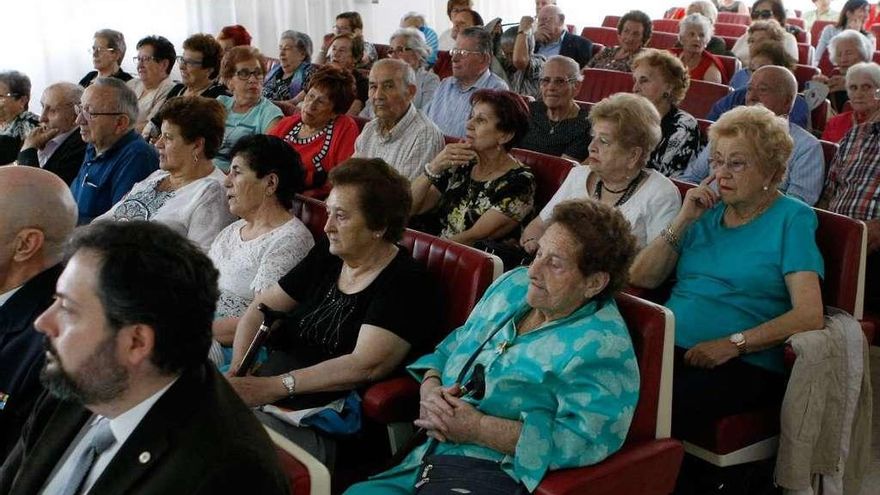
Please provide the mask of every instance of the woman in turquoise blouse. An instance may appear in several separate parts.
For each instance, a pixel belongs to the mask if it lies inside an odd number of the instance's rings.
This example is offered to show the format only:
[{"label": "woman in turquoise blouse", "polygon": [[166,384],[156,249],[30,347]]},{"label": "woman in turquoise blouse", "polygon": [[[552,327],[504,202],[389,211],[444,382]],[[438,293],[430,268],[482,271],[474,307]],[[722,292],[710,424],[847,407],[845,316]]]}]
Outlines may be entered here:
[{"label": "woman in turquoise blouse", "polygon": [[[467,461],[452,486],[470,486],[474,493],[514,493],[533,490],[549,470],[595,464],[620,448],[626,436],[638,397],[639,381],[638,368],[629,334],[612,297],[625,282],[627,271],[636,250],[628,222],[612,207],[590,201],[567,201],[557,206],[531,266],[506,273],[490,287],[465,324],[442,341],[431,355],[424,356],[408,367],[411,374],[422,381],[420,418],[414,424],[427,430],[429,440],[409,454],[401,464],[349,489],[346,495],[413,493],[417,484],[442,483],[444,462]],[[485,368],[485,392],[481,400],[463,397],[456,381],[470,357],[475,356],[472,369]],[[469,469],[475,459],[484,460],[491,476]],[[481,481],[497,491],[473,488]]]},{"label": "woman in turquoise blouse", "polygon": [[676,353],[673,394],[673,434],[697,420],[702,422],[782,400],[785,385],[781,345],[791,334],[823,327],[823,310],[819,280],[823,275],[823,260],[815,241],[817,218],[811,207],[776,190],[786,171],[786,164],[793,146],[787,122],[761,106],[743,106],[725,113],[709,130],[712,174],[697,187],[687,191],[680,213],[655,241],[639,254],[631,272],[632,284],[656,288],[675,271],[676,281],[667,304],[676,319]]}]

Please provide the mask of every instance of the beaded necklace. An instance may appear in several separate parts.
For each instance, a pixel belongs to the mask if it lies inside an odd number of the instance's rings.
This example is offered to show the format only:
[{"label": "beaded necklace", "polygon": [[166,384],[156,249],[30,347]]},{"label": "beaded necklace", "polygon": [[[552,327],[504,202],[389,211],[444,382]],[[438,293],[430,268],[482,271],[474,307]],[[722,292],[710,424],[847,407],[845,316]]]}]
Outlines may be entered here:
[{"label": "beaded necklace", "polygon": [[618,190],[616,191],[606,188],[602,179],[600,177],[595,186],[593,196],[595,200],[600,201],[601,199],[603,189],[613,194],[618,194],[623,193],[618,199],[614,205],[614,207],[618,207],[626,202],[635,192],[645,175],[644,170],[641,170],[637,176],[622,190]]}]

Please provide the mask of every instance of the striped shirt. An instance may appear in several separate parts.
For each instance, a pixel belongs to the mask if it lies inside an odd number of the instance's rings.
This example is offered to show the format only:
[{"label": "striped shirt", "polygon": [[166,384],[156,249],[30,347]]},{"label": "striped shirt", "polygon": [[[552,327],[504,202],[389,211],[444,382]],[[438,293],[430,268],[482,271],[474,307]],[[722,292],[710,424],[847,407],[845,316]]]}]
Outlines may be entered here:
[{"label": "striped shirt", "polygon": [[434,158],[442,149],[444,145],[443,135],[434,123],[410,104],[409,110],[387,134],[379,130],[379,122],[375,119],[366,124],[355,143],[355,157],[368,158],[381,158],[408,179],[413,180],[421,173],[422,166]]},{"label": "striped shirt", "polygon": [[464,137],[466,133],[466,123],[471,112],[470,96],[478,89],[486,89],[509,90],[508,85],[500,78],[492,73],[487,69],[474,84],[467,88],[461,88],[455,75],[448,77],[441,82],[432,99],[424,109],[425,115],[433,121],[445,135],[456,137]]},{"label": "striped shirt", "polygon": [[823,204],[827,203],[830,211],[861,220],[871,220],[880,218],[880,122],[872,122],[853,127],[839,143],[839,148],[831,165],[823,194]]}]

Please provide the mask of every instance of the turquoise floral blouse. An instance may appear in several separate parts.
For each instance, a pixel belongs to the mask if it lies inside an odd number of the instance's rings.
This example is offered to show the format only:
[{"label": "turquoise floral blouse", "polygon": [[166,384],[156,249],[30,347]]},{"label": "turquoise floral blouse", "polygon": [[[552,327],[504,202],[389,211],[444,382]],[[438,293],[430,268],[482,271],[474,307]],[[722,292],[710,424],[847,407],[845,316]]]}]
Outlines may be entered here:
[{"label": "turquoise floral blouse", "polygon": [[[515,325],[531,308],[525,303],[529,279],[525,267],[506,273],[490,287],[464,325],[453,332],[438,345],[434,352],[417,360],[407,368],[418,379],[430,368],[442,371],[443,385],[453,384],[465,362],[495,328],[503,327],[484,347],[475,362],[485,365],[486,388],[484,397],[476,406],[483,413],[522,422],[522,430],[513,457],[473,444],[440,443],[434,453],[469,456],[500,462],[504,471],[532,491],[549,470],[595,464],[618,450],[625,440],[638,398],[639,372],[629,333],[614,301],[587,303],[566,318],[556,320],[523,335],[517,335]],[[398,466],[376,477],[399,476],[411,469],[415,475],[428,443],[415,450]]]}]

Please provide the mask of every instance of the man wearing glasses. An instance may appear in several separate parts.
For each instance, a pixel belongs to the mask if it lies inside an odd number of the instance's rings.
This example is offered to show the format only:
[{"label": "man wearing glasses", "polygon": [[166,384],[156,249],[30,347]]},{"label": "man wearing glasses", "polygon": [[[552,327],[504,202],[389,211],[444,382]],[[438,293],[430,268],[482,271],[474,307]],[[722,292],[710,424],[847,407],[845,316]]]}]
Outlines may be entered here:
[{"label": "man wearing glasses", "polygon": [[137,45],[137,55],[132,59],[137,66],[138,78],[133,79],[126,84],[134,91],[138,101],[139,114],[134,127],[138,133],[143,132],[145,126],[160,109],[168,97],[169,92],[176,86],[169,76],[176,60],[176,54],[173,44],[162,36],[149,36],[140,40]]},{"label": "man wearing glasses", "polygon": [[124,82],[113,78],[96,78],[84,92],[80,104],[75,106],[76,122],[83,140],[88,143],[83,164],[71,187],[72,192],[79,209],[78,225],[86,224],[105,212],[125,195],[135,183],[142,180],[158,168],[158,156],[154,148],[133,130],[138,114],[138,103],[136,95]]},{"label": "man wearing glasses", "polygon": [[489,33],[481,27],[470,27],[463,30],[456,39],[456,48],[450,51],[453,75],[443,80],[425,109],[425,113],[440,129],[446,135],[456,137],[464,137],[466,132],[466,122],[470,113],[470,96],[478,89],[493,89],[508,90],[508,86],[504,81],[489,70],[491,58],[491,42]]},{"label": "man wearing glasses", "polygon": [[39,126],[29,133],[25,140],[17,159],[18,164],[43,168],[58,175],[70,186],[83,162],[86,145],[78,131],[76,120],[77,116],[74,108],[80,101],[84,89],[78,85],[67,82],[59,82],[51,85],[45,89],[41,98],[42,109]]},{"label": "man wearing glasses", "polygon": [[[788,70],[779,66],[764,66],[754,72],[747,88],[745,105],[762,105],[779,116],[789,121],[789,131],[795,145],[788,162],[785,176],[779,185],[780,192],[801,200],[810,205],[815,205],[822,190],[825,164],[821,145],[815,137],[788,118],[794,104],[797,93],[797,83],[793,74]],[[698,184],[710,174],[709,157],[712,150],[706,146],[701,153],[690,163],[680,179]]]}]

